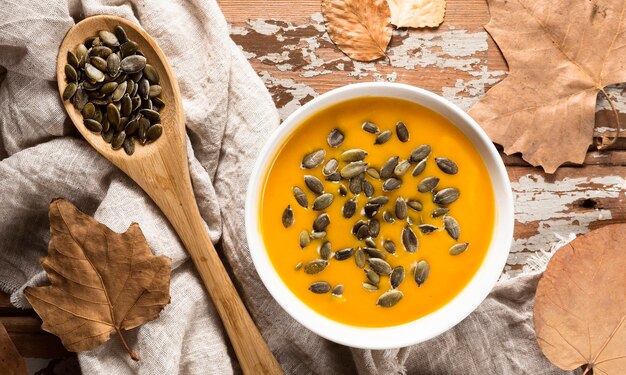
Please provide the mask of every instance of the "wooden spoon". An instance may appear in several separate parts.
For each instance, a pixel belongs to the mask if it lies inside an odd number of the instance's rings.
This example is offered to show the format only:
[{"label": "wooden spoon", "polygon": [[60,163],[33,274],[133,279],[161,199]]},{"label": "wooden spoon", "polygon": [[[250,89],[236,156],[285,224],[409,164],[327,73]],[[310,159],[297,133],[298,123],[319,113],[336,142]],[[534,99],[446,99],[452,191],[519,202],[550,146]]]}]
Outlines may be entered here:
[{"label": "wooden spoon", "polygon": [[178,84],[170,66],[163,52],[149,35],[137,25],[119,17],[102,15],[84,19],[69,30],[60,46],[57,61],[57,79],[59,92],[63,93],[66,85],[64,67],[67,62],[67,52],[74,49],[88,37],[96,35],[101,30],[112,31],[115,25],[122,25],[130,39],[136,42],[148,61],[160,74],[161,97],[166,104],[160,113],[163,130],[162,136],[153,143],[142,146],[138,144],[133,155],[129,157],[123,149],[115,150],[98,135],[85,128],[81,113],[68,101],[64,102],[67,113],[84,138],[101,154],[132,178],[157,204],[173,226],[191,256],[221,318],[244,373],[249,374],[283,374],[282,370],[252,320],[227,273],[204,227],[193,192],[189,172],[185,141],[185,122]]}]

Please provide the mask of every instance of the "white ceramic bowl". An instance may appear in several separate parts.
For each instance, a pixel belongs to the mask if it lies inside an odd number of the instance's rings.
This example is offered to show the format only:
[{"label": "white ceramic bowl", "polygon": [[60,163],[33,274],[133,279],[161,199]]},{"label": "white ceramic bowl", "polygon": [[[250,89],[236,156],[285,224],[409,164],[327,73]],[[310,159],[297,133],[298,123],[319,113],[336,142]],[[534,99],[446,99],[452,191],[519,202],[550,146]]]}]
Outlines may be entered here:
[{"label": "white ceramic bowl", "polygon": [[[492,289],[502,271],[509,253],[513,232],[513,202],[511,189],[504,165],[497,151],[488,137],[475,121],[462,110],[447,100],[431,92],[408,85],[392,83],[359,83],[333,90],[318,97],[291,114],[275,132],[264,146],[255,164],[248,186],[245,211],[246,231],[250,252],[258,274],[273,297],[292,317],[310,330],[323,337],[337,343],[353,347],[369,349],[382,349],[403,347],[425,341],[438,335],[453,327],[475,310]],[[490,247],[480,268],[465,288],[445,306],[417,320],[397,326],[381,328],[368,328],[352,326],[334,321],[314,311],[294,295],[284,283],[274,268],[266,251],[260,230],[259,213],[263,183],[269,167],[279,148],[305,119],[324,108],[346,100],[365,96],[392,97],[411,101],[434,110],[448,119],[465,134],[477,149],[488,169],[494,191],[496,212],[495,227]]]}]

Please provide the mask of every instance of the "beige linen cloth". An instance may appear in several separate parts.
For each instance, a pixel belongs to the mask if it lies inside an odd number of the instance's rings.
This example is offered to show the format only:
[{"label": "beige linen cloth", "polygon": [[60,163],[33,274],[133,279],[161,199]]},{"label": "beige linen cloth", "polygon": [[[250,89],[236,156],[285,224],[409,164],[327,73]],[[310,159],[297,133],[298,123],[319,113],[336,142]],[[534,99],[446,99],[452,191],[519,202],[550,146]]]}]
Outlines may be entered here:
[{"label": "beige linen cloth", "polygon": [[228,27],[215,0],[156,0],[82,1],[0,0],[0,78],[0,124],[0,288],[11,294],[14,305],[29,308],[21,290],[27,285],[38,285],[47,281],[37,259],[46,254],[49,237],[48,204],[54,197],[64,197],[117,232],[125,231],[131,222],[139,223],[153,252],[173,259],[171,301],[159,318],[125,334],[142,361],[132,362],[116,336],[95,350],[78,354],[80,365],[84,374],[227,374],[240,372],[217,314],[179,240],[158,209],[130,179],[90,148],[68,121],[56,89],[55,68],[57,48],[69,27],[84,17],[99,14],[116,14],[139,24],[154,37],[168,57],[180,84],[187,126],[189,163],[197,200],[213,241],[220,244],[221,254],[246,305],[287,374],[563,374],[543,357],[535,342],[530,312],[538,275],[530,275],[500,283],[477,311],[449,332],[420,345],[397,350],[375,351],[352,349],[325,340],[299,325],[276,304],[260,281],[251,262],[244,233],[244,195],[251,166],[268,135],[279,125],[278,114],[266,89],[228,34]]}]

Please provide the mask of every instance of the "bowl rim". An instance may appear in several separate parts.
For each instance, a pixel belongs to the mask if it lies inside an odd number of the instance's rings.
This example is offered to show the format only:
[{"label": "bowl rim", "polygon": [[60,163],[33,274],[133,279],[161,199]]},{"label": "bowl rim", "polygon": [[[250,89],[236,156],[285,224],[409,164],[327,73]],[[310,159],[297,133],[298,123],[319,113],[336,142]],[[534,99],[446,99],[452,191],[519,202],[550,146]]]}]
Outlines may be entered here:
[{"label": "bowl rim", "polygon": [[[272,296],[289,315],[309,330],[333,342],[357,348],[378,350],[404,347],[428,340],[450,329],[463,320],[480,305],[494,287],[506,263],[512,241],[514,220],[512,191],[504,163],[492,142],[478,124],[464,111],[443,97],[423,89],[405,84],[381,82],[369,82],[352,84],[334,89],[315,98],[289,115],[264,144],[251,172],[246,194],[245,211],[245,222],[248,247],[257,273]],[[464,133],[477,149],[488,170],[494,191],[496,216],[491,243],[480,267],[465,287],[448,303],[427,315],[410,322],[395,326],[376,328],[353,326],[338,322],[322,315],[306,305],[287,287],[269,259],[260,231],[259,217],[262,188],[267,171],[279,148],[284,142],[308,117],[329,106],[358,97],[391,97],[407,100],[425,106],[446,118]]]}]

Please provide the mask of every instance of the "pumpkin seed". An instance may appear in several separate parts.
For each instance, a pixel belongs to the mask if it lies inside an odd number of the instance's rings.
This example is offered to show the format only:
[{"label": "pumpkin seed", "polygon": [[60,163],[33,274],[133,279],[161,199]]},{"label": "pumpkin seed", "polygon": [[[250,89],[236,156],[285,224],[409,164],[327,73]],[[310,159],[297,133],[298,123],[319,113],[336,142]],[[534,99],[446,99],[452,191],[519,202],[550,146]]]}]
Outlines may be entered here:
[{"label": "pumpkin seed", "polygon": [[409,160],[412,163],[418,163],[423,160],[427,158],[430,154],[432,150],[431,146],[426,144],[423,144],[414,149],[411,153]]},{"label": "pumpkin seed", "polygon": [[376,247],[376,243],[373,239],[369,238],[366,238],[365,241],[366,246],[369,247],[374,248]]},{"label": "pumpkin seed", "polygon": [[360,220],[356,222],[352,229],[352,234],[356,236],[358,232],[359,229],[363,226],[367,226],[367,223],[362,220]]},{"label": "pumpkin seed", "polygon": [[317,211],[321,211],[326,209],[331,205],[334,200],[334,196],[328,192],[317,197],[314,201],[312,206],[313,210]]},{"label": "pumpkin seed", "polygon": [[368,203],[374,204],[375,205],[382,206],[386,205],[389,201],[389,197],[387,196],[379,196],[377,197],[376,197],[368,199]]},{"label": "pumpkin seed", "polygon": [[356,198],[352,198],[352,199],[347,200],[342,208],[342,213],[344,218],[349,218],[353,217],[356,212],[357,205],[356,202]]},{"label": "pumpkin seed", "polygon": [[282,223],[285,228],[289,228],[294,222],[294,216],[292,208],[291,208],[289,204],[286,209],[283,211],[282,218]]},{"label": "pumpkin seed", "polygon": [[357,176],[363,173],[367,167],[367,163],[359,161],[355,162],[352,162],[348,164],[342,168],[340,173],[342,178],[346,179],[349,179]]},{"label": "pumpkin seed", "polygon": [[62,96],[63,100],[68,100],[72,98],[76,92],[78,86],[76,83],[72,82],[68,84],[67,85],[65,88]]},{"label": "pumpkin seed", "polygon": [[74,68],[79,68],[79,61],[76,56],[72,51],[68,51],[67,54],[67,60],[70,65]]},{"label": "pumpkin seed", "polygon": [[373,218],[371,218],[368,225],[369,227],[369,233],[372,238],[376,238],[379,235],[380,231],[380,223],[377,219]]},{"label": "pumpkin seed", "polygon": [[384,221],[388,223],[394,224],[395,220],[392,216],[391,212],[389,210],[385,210],[387,211],[384,211],[382,216]]},{"label": "pumpkin seed", "polygon": [[83,67],[88,53],[87,47],[83,44],[80,44],[76,47],[75,54],[79,64],[79,67]]},{"label": "pumpkin seed", "polygon": [[76,91],[73,97],[73,104],[79,111],[83,111],[82,110],[86,104],[88,102],[89,98],[86,92],[83,88],[79,86]]},{"label": "pumpkin seed", "polygon": [[401,186],[402,182],[402,181],[396,178],[392,177],[385,180],[383,184],[382,190],[386,192],[388,192],[396,190]]},{"label": "pumpkin seed", "polygon": [[310,291],[317,294],[324,294],[330,291],[330,284],[322,281],[323,282],[314,282],[309,288]]},{"label": "pumpkin seed", "polygon": [[332,290],[332,295],[337,297],[342,296],[344,290],[344,286],[341,284],[337,284]]},{"label": "pumpkin seed", "polygon": [[113,149],[115,150],[120,149],[123,145],[126,135],[124,131],[114,133],[111,143]]},{"label": "pumpkin seed", "polygon": [[311,240],[322,239],[326,237],[327,233],[324,231],[315,231],[315,230],[311,232],[310,235]]},{"label": "pumpkin seed", "polygon": [[344,197],[347,196],[348,190],[345,185],[341,184],[339,185],[338,191],[339,195],[344,196]]},{"label": "pumpkin seed", "polygon": [[356,234],[356,236],[358,240],[362,240],[366,238],[370,235],[369,226],[367,225],[362,225],[358,230]]},{"label": "pumpkin seed", "polygon": [[452,246],[449,251],[449,254],[453,256],[459,255],[465,251],[468,248],[469,244],[470,243],[460,243]]},{"label": "pumpkin seed", "polygon": [[378,171],[373,167],[369,167],[366,169],[366,173],[371,177],[375,179],[380,179],[380,175]]},{"label": "pumpkin seed", "polygon": [[93,46],[89,52],[90,57],[91,56],[97,56],[102,58],[105,59],[112,53],[112,51],[109,47],[103,46]]},{"label": "pumpkin seed", "polygon": [[460,228],[456,219],[455,219],[451,216],[446,215],[443,217],[444,227],[446,231],[455,241],[459,239],[460,233]]},{"label": "pumpkin seed", "polygon": [[375,192],[375,188],[374,187],[369,181],[365,180],[363,180],[361,186],[362,184],[362,190],[366,197],[368,197],[368,198],[373,196]]},{"label": "pumpkin seed", "polygon": [[376,134],[378,134],[380,131],[378,127],[373,123],[369,121],[365,121],[362,125],[362,129],[369,133]]},{"label": "pumpkin seed", "polygon": [[419,212],[423,210],[423,206],[421,202],[417,200],[411,199],[410,198],[407,202],[407,206],[412,209]]},{"label": "pumpkin seed", "polygon": [[126,33],[122,26],[118,25],[117,25],[113,28],[114,32],[114,33],[117,38],[120,44],[128,41],[128,38]]},{"label": "pumpkin seed", "polygon": [[418,248],[419,244],[418,240],[415,234],[412,229],[408,225],[402,230],[401,240],[404,247],[407,252],[412,253],[416,252]]},{"label": "pumpkin seed", "polygon": [[341,154],[341,160],[345,162],[351,162],[362,161],[368,154],[365,150],[359,149],[351,149],[346,151]]},{"label": "pumpkin seed", "polygon": [[355,252],[355,264],[360,268],[364,268],[365,264],[365,256],[364,251],[360,248],[358,248]]},{"label": "pumpkin seed", "polygon": [[376,291],[380,288],[376,285],[374,285],[367,282],[363,282],[362,285],[363,288],[368,291]]},{"label": "pumpkin seed", "polygon": [[152,142],[156,140],[162,135],[163,129],[161,125],[159,124],[155,124],[151,126],[147,130],[146,134],[146,138],[148,142]]},{"label": "pumpkin seed", "polygon": [[105,30],[101,30],[98,34],[99,37],[102,42],[106,45],[110,47],[118,47],[120,44],[115,34]]},{"label": "pumpkin seed", "polygon": [[420,286],[425,282],[429,275],[430,267],[428,262],[424,260],[420,260],[415,266],[414,271],[414,278],[419,288],[419,286]]},{"label": "pumpkin seed", "polygon": [[367,247],[363,249],[363,251],[368,257],[372,258],[376,258],[385,260],[386,258],[386,254],[380,250],[374,248]]},{"label": "pumpkin seed", "polygon": [[396,217],[400,220],[402,220],[406,219],[407,215],[407,206],[406,202],[402,197],[398,197],[396,200],[395,207],[395,213]]},{"label": "pumpkin seed", "polygon": [[398,177],[402,176],[410,169],[411,165],[407,160],[403,160],[398,163],[394,169],[394,175]]},{"label": "pumpkin seed", "polygon": [[107,82],[102,85],[100,89],[100,92],[105,94],[109,94],[113,92],[117,89],[118,85],[118,83],[116,82]]},{"label": "pumpkin seed", "polygon": [[99,82],[103,82],[105,77],[104,73],[91,64],[87,63],[85,65],[85,73],[88,77],[94,81]]},{"label": "pumpkin seed", "polygon": [[324,193],[324,188],[322,183],[317,177],[310,175],[305,175],[304,178],[305,183],[308,188],[314,193],[318,195],[320,195]]},{"label": "pumpkin seed", "polygon": [[125,81],[120,84],[118,84],[118,85],[111,95],[111,100],[115,102],[117,102],[121,100],[123,96],[126,92],[127,86],[127,82]]},{"label": "pumpkin seed", "polygon": [[390,240],[385,240],[383,243],[383,247],[387,252],[391,254],[395,254],[396,250],[396,247],[394,242]]},{"label": "pumpkin seed", "polygon": [[405,272],[404,267],[400,266],[396,266],[392,271],[390,278],[390,282],[391,286],[393,289],[397,289],[404,279],[405,275]]},{"label": "pumpkin seed", "polygon": [[299,187],[295,185],[292,189],[292,192],[298,204],[304,208],[308,208],[308,200],[306,195],[303,190]]},{"label": "pumpkin seed", "polygon": [[386,292],[381,295],[376,303],[379,306],[387,308],[391,307],[395,305],[401,300],[403,296],[402,292],[394,289]]},{"label": "pumpkin seed", "polygon": [[399,140],[404,143],[408,141],[409,139],[409,133],[407,128],[405,124],[404,123],[399,121],[396,125],[396,133]]},{"label": "pumpkin seed", "polygon": [[330,175],[326,177],[327,182],[328,181],[337,182],[341,180],[341,176],[339,172],[335,172]]},{"label": "pumpkin seed", "polygon": [[418,185],[418,191],[422,193],[430,192],[436,188],[439,182],[439,178],[435,177],[427,177],[420,181]]},{"label": "pumpkin seed", "polygon": [[304,230],[300,233],[299,238],[299,244],[301,248],[304,248],[310,244],[311,240],[309,233],[305,230]]},{"label": "pumpkin seed", "polygon": [[385,179],[387,179],[393,176],[393,173],[397,165],[399,160],[399,156],[394,156],[387,160],[383,165],[380,171],[380,178]]},{"label": "pumpkin seed", "polygon": [[66,64],[64,68],[65,75],[67,82],[73,82],[77,81],[78,77],[76,70],[70,64]]},{"label": "pumpkin seed", "polygon": [[135,146],[134,137],[129,137],[127,136],[124,141],[123,146],[124,150],[128,156],[133,154],[135,150]]},{"label": "pumpkin seed", "polygon": [[82,112],[83,118],[88,119],[94,118],[93,117],[95,113],[95,107],[93,103],[87,103],[83,108]]},{"label": "pumpkin seed", "polygon": [[374,144],[377,145],[383,144],[390,140],[392,136],[392,132],[390,130],[386,130],[382,132],[377,136]]},{"label": "pumpkin seed", "polygon": [[369,203],[366,203],[365,207],[364,205],[364,212],[366,216],[366,217],[371,218],[375,216],[378,212],[380,208],[380,206],[376,204]]},{"label": "pumpkin seed", "polygon": [[137,52],[138,48],[138,44],[136,42],[132,41],[128,41],[123,43],[120,47],[120,52],[121,58],[124,58],[133,55]]},{"label": "pumpkin seed", "polygon": [[380,275],[385,275],[387,276],[391,274],[392,270],[391,266],[385,260],[377,258],[371,258],[367,260],[367,261],[373,271]]},{"label": "pumpkin seed", "polygon": [[322,164],[325,158],[326,154],[325,150],[319,149],[305,155],[300,166],[305,169],[312,169],[317,167]]},{"label": "pumpkin seed", "polygon": [[140,109],[140,114],[152,122],[159,122],[160,120],[160,116],[159,112],[153,110],[147,109]]},{"label": "pumpkin seed", "polygon": [[455,188],[444,188],[436,193],[433,197],[433,202],[438,205],[445,206],[452,204],[454,202],[459,198],[460,194],[459,190]]},{"label": "pumpkin seed", "polygon": [[322,172],[324,176],[329,176],[334,173],[337,172],[339,164],[337,160],[333,158],[329,160],[328,161],[323,168]]},{"label": "pumpkin seed", "polygon": [[449,212],[450,209],[449,208],[439,207],[432,211],[431,215],[434,219],[435,218],[442,216]]},{"label": "pumpkin seed", "polygon": [[321,259],[326,260],[327,260],[330,258],[331,254],[331,244],[329,241],[325,241],[322,245],[319,250],[319,252]]},{"label": "pumpkin seed", "polygon": [[[106,60],[100,57],[96,56],[90,58],[90,63],[100,71],[102,72],[106,72],[107,70],[107,64]],[[111,56],[110,54],[109,57]]]},{"label": "pumpkin seed", "polygon": [[100,133],[102,130],[102,126],[99,122],[92,119],[87,118],[83,120],[84,126],[89,130],[96,133]]},{"label": "pumpkin seed", "polygon": [[453,161],[449,159],[441,157],[437,158],[435,158],[435,161],[440,170],[447,174],[453,175],[458,173],[458,168],[457,164]]},{"label": "pumpkin seed", "polygon": [[116,54],[111,54],[107,57],[106,64],[106,68],[108,73],[111,77],[115,77],[119,74],[120,70],[120,61],[121,63],[120,57]]},{"label": "pumpkin seed", "polygon": [[370,269],[364,269],[364,271],[366,275],[366,277],[371,284],[376,286],[379,285],[380,279],[380,275],[372,270]]},{"label": "pumpkin seed", "polygon": [[355,195],[361,194],[363,186],[362,183],[362,178],[361,180],[360,176],[352,177],[349,181],[349,188],[351,192]]},{"label": "pumpkin seed", "polygon": [[418,227],[423,234],[431,234],[439,229],[435,226],[430,224],[422,224],[418,226]]},{"label": "pumpkin seed", "polygon": [[339,130],[337,129],[333,129],[330,133],[327,138],[327,143],[328,143],[330,147],[336,148],[340,146],[343,142],[344,141],[344,137],[343,133]]},{"label": "pumpkin seed", "polygon": [[151,84],[156,85],[160,83],[160,78],[157,71],[154,67],[147,63],[143,70],[143,75]]},{"label": "pumpkin seed", "polygon": [[111,103],[107,105],[107,117],[110,124],[112,126],[117,130],[119,131],[123,128],[121,128],[120,117],[121,119],[120,113],[116,106],[112,103]]},{"label": "pumpkin seed", "polygon": [[335,253],[335,259],[341,261],[345,260],[349,258],[353,255],[354,251],[354,249],[352,248],[348,248],[340,250],[336,252]]},{"label": "pumpkin seed", "polygon": [[417,163],[416,167],[414,168],[412,172],[412,176],[416,177],[417,176],[423,172],[425,168],[427,160],[429,159],[425,158],[424,159]]},{"label": "pumpkin seed", "polygon": [[132,55],[126,57],[121,60],[120,64],[120,68],[122,72],[129,74],[136,73],[142,71],[146,65],[146,57],[139,55]]},{"label": "pumpkin seed", "polygon": [[107,131],[102,133],[103,140],[107,143],[111,144],[114,133],[114,129],[112,128],[111,128]]},{"label": "pumpkin seed", "polygon": [[316,274],[324,270],[328,265],[328,261],[323,259],[317,259],[309,262],[304,265],[304,272],[308,274]]},{"label": "pumpkin seed", "polygon": [[330,219],[328,215],[325,213],[321,213],[323,214],[318,215],[314,221],[313,224],[313,229],[318,232],[322,232],[323,231],[327,228],[330,223]]}]

